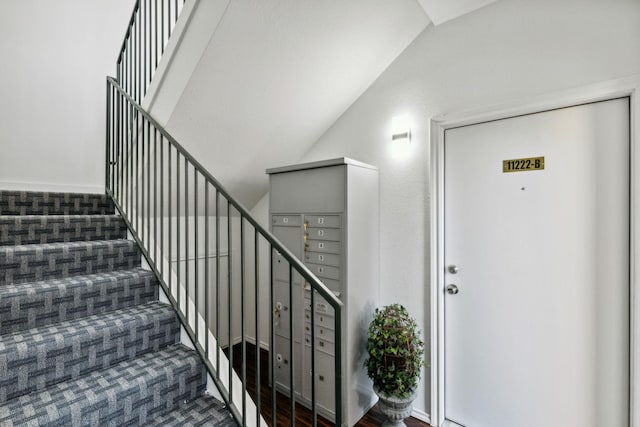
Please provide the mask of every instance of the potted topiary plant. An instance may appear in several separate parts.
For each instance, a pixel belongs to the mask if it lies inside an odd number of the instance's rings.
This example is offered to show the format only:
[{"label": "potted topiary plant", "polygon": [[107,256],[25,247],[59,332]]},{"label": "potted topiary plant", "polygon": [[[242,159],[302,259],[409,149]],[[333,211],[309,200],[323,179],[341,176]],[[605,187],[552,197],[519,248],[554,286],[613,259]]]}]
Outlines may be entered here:
[{"label": "potted topiary plant", "polygon": [[373,380],[374,390],[379,397],[378,408],[388,417],[385,426],[400,426],[405,425],[403,420],[410,415],[417,386],[423,364],[423,342],[420,338],[420,332],[415,321],[409,314],[405,307],[399,304],[391,304],[380,309],[376,308],[375,313],[368,330],[367,349],[369,356],[365,363],[369,377]]}]

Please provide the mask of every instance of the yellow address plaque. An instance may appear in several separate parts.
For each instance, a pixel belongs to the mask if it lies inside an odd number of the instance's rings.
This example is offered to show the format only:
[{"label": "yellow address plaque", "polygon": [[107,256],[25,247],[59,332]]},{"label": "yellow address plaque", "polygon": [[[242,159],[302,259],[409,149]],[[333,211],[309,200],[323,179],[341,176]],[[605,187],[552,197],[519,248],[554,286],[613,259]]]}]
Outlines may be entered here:
[{"label": "yellow address plaque", "polygon": [[544,170],[545,163],[544,156],[540,157],[524,158],[519,159],[503,160],[503,173],[512,172],[520,172],[529,171]]}]

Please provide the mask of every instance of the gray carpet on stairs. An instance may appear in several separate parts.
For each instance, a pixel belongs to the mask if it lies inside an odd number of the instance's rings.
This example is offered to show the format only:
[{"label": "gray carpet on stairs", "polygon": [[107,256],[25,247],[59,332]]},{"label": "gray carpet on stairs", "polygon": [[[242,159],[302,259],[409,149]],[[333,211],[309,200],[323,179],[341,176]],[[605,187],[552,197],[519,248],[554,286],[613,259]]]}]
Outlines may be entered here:
[{"label": "gray carpet on stairs", "polygon": [[179,344],[180,324],[171,306],[158,302],[158,283],[153,274],[140,267],[141,253],[135,242],[126,240],[126,226],[115,210],[110,198],[104,195],[0,191],[0,426],[235,426],[236,422],[221,402],[204,394],[207,379],[206,370],[197,353]]}]

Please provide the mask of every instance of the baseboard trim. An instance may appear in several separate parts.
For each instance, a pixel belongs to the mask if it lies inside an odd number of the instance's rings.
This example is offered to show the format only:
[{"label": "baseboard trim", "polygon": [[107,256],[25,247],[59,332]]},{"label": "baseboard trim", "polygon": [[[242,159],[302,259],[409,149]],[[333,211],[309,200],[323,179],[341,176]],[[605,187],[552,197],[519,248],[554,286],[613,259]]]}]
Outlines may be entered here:
[{"label": "baseboard trim", "polygon": [[0,190],[19,191],[55,192],[70,193],[78,193],[101,194],[105,194],[105,188],[101,186],[80,185],[74,184],[63,184],[47,183],[27,182],[5,181],[0,181]]},{"label": "baseboard trim", "polygon": [[411,416],[430,425],[431,425],[430,415],[423,411],[418,409],[413,409],[412,414]]}]

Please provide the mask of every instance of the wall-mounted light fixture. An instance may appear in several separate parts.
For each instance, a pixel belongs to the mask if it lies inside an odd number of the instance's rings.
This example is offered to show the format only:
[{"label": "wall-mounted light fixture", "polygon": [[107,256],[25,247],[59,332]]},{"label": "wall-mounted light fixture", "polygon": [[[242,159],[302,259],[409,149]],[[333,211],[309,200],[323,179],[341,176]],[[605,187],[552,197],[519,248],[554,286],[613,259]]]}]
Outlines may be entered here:
[{"label": "wall-mounted light fixture", "polygon": [[411,130],[409,121],[408,116],[404,115],[392,117],[392,134],[391,138],[393,142],[404,143],[411,143]]}]

